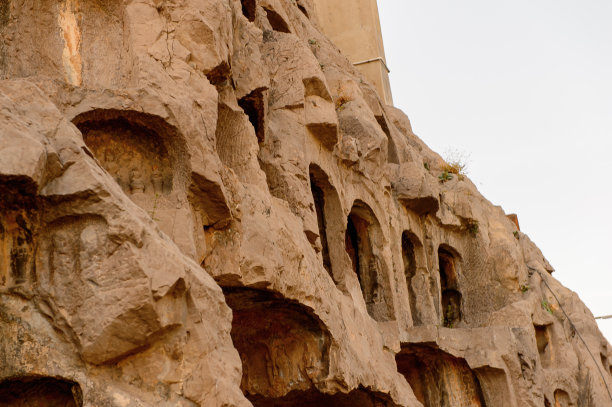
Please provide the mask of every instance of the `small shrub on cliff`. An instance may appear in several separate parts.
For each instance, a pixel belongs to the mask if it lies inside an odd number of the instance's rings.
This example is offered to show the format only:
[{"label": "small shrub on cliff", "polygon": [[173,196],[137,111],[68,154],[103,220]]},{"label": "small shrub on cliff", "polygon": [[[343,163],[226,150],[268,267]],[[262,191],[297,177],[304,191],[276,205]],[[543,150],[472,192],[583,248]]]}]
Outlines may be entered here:
[{"label": "small shrub on cliff", "polygon": [[335,105],[337,110],[343,110],[345,105],[352,100],[344,96],[339,96],[336,100],[336,101]]},{"label": "small shrub on cliff", "polygon": [[458,150],[448,150],[445,154],[444,164],[442,168],[443,171],[448,173],[457,175],[459,180],[463,180],[467,174],[467,168],[469,160],[469,154],[462,152]]},{"label": "small shrub on cliff", "polygon": [[552,304],[551,304],[545,299],[544,298],[541,302],[541,305],[543,309],[553,315],[553,309]]},{"label": "small shrub on cliff", "polygon": [[467,231],[473,236],[475,236],[478,234],[479,230],[479,224],[478,220],[475,220],[473,219],[468,221],[466,227],[467,227]]},{"label": "small shrub on cliff", "polygon": [[445,182],[453,179],[453,177],[450,172],[444,171],[443,173],[439,175],[438,179],[439,179],[441,183],[443,183]]}]

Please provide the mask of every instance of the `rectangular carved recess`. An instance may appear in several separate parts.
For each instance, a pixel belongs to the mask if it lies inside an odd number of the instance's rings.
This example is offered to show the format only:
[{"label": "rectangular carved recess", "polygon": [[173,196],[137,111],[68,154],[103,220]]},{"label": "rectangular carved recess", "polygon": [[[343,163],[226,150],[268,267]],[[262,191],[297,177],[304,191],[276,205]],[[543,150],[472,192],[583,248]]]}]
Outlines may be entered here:
[{"label": "rectangular carved recess", "polygon": [[548,368],[550,366],[552,357],[552,351],[550,341],[550,334],[548,325],[534,325],[535,332],[536,338],[536,343],[541,363],[544,368]]},{"label": "rectangular carved recess", "polygon": [[311,191],[313,196],[317,218],[321,248],[321,252],[324,266],[328,273],[333,276],[331,268],[331,261],[329,251],[326,229],[327,228],[324,210],[325,208],[325,199],[323,190],[317,185],[311,173],[310,185],[311,183]]},{"label": "rectangular carved recess", "polygon": [[450,328],[456,327],[461,322],[462,318],[461,304],[462,298],[461,292],[459,291],[457,269],[455,256],[448,250],[440,248],[438,257],[439,263],[441,299],[442,311],[442,321],[444,326]]},{"label": "rectangular carved recess", "polygon": [[253,91],[239,100],[238,103],[248,117],[250,122],[253,126],[257,137],[258,143],[264,142],[265,138],[265,106],[264,95],[265,89],[261,88]]}]

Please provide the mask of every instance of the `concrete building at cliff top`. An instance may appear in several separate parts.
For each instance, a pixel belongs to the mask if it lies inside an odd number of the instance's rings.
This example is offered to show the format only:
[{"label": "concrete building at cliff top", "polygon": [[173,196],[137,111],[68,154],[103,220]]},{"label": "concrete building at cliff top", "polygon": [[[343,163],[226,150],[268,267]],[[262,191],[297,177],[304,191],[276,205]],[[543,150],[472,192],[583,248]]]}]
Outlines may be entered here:
[{"label": "concrete building at cliff top", "polygon": [[315,0],[314,4],[321,29],[334,43],[341,51],[371,83],[375,85],[380,97],[389,105],[393,104],[389,78],[389,69],[386,63],[386,59],[377,4],[377,0]]}]

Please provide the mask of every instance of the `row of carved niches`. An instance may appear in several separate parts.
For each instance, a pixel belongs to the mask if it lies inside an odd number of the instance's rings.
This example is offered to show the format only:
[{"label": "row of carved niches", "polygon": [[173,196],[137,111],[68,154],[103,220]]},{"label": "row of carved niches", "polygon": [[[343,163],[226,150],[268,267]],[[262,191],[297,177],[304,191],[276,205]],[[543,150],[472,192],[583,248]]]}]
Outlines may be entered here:
[{"label": "row of carved niches", "polygon": [[186,157],[181,139],[177,135],[176,130],[157,117],[135,112],[107,111],[94,111],[77,117],[74,121],[81,131],[86,144],[101,164],[134,203],[144,209],[159,226],[186,254],[195,255],[194,232],[198,229],[187,198],[185,166]]},{"label": "row of carved niches", "polygon": [[225,287],[223,289],[228,305],[232,308],[233,316],[231,335],[233,342],[241,357],[243,369],[241,388],[246,396],[252,401],[262,398],[277,399],[292,391],[305,391],[314,389],[314,382],[327,376],[329,369],[329,358],[330,336],[320,321],[304,306],[281,297],[271,292],[246,288],[235,288]]}]

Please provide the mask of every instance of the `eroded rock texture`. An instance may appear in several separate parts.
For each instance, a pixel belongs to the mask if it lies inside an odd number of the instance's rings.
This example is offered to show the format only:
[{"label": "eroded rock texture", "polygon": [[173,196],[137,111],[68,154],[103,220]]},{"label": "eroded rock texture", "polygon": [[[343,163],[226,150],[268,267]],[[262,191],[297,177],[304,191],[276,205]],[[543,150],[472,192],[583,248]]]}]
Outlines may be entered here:
[{"label": "eroded rock texture", "polygon": [[415,136],[405,114],[382,103],[373,89],[318,30],[310,0],[64,0],[52,1],[6,0],[0,5],[0,406],[420,406],[610,406],[607,388],[611,383],[611,349],[580,299],[551,276],[553,269],[534,245],[501,210],[485,200],[467,178],[439,179],[445,163]]}]

